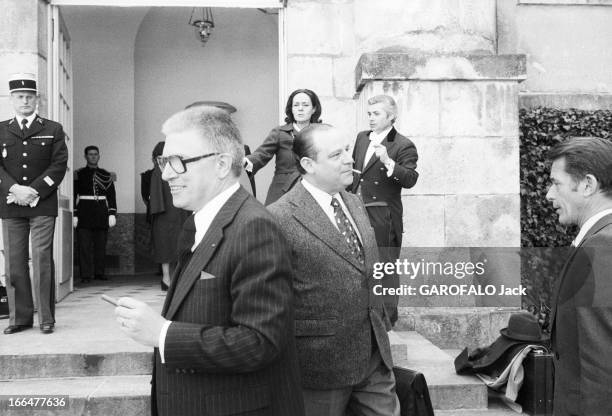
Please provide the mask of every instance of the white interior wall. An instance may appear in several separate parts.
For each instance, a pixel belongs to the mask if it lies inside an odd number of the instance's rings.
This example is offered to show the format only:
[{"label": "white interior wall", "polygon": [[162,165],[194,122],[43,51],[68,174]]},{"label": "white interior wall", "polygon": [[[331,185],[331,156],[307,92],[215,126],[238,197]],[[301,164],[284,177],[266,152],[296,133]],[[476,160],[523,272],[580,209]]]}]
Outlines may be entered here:
[{"label": "white interior wall", "polygon": [[[192,9],[178,8],[152,8],[143,20],[136,39],[135,56],[135,122],[136,172],[141,172],[151,167],[151,152],[155,144],[164,138],[160,132],[161,125],[169,116],[195,101],[210,100],[227,102],[238,109],[232,116],[242,133],[244,142],[253,150],[262,143],[267,134],[278,122],[278,29],[277,16],[265,14],[255,9],[213,9],[215,24],[214,32],[206,45],[202,47],[193,30],[187,24]],[[257,174],[258,198],[263,201],[273,173],[273,162],[266,169]],[[137,212],[141,211],[141,205],[137,203]],[[137,178],[136,189],[140,185]]]},{"label": "white interior wall", "polygon": [[[210,41],[203,48],[187,24],[192,8],[127,8],[80,6],[64,6],[62,10],[72,41],[74,80],[74,150],[75,169],[84,165],[83,148],[91,143],[99,146],[101,154],[100,166],[117,173],[117,200],[120,213],[145,212],[140,196],[140,173],[151,167],[150,154],[155,143],[162,139],[160,128],[164,120],[193,101],[210,100],[229,102],[239,110],[233,116],[247,144],[254,150],[278,122],[278,21],[276,15],[267,15],[255,9],[214,9],[215,29]],[[258,197],[263,201],[273,173],[273,163],[257,174]]]}]

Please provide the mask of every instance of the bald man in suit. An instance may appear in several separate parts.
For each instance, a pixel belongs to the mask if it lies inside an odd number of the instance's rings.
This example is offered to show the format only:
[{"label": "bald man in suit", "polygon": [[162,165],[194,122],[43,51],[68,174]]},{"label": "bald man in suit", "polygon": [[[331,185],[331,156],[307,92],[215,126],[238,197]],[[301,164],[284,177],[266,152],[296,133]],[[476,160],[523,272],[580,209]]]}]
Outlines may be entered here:
[{"label": "bald man in suit", "polygon": [[299,132],[292,146],[304,179],[277,201],[268,207],[277,219],[289,242],[294,270],[295,320],[296,337],[306,412],[307,416],[344,416],[347,411],[357,415],[376,416],[399,416],[399,402],[396,394],[389,340],[387,333],[390,323],[381,298],[373,294],[373,263],[379,260],[374,233],[361,200],[343,189],[351,182],[353,161],[349,152],[349,144],[335,127],[324,124],[312,124]]}]

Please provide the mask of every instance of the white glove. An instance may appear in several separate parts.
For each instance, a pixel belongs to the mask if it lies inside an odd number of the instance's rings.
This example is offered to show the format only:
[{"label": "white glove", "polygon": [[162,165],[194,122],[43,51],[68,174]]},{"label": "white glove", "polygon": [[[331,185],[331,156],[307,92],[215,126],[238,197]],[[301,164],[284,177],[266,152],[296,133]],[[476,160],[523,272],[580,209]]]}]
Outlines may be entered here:
[{"label": "white glove", "polygon": [[116,224],[116,219],[115,215],[109,215],[108,219],[108,223],[110,228],[114,227]]},{"label": "white glove", "polygon": [[78,217],[73,217],[73,221],[72,222],[73,228],[77,228],[78,224]]}]

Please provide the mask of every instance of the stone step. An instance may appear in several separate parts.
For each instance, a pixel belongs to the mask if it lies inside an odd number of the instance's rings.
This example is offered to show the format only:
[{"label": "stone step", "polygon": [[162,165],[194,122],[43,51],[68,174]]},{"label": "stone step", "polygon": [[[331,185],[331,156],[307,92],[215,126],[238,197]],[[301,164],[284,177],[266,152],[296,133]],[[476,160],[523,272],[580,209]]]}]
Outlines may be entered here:
[{"label": "stone step", "polygon": [[0,380],[43,378],[79,377],[98,376],[139,375],[150,375],[152,371],[152,351],[144,352],[136,352],[129,352],[48,354],[20,354],[0,355]]},{"label": "stone step", "polygon": [[463,409],[441,410],[435,410],[435,416],[527,416],[527,413],[517,413],[511,409],[498,399],[490,399],[489,402],[488,408],[484,409]]},{"label": "stone step", "polygon": [[421,334],[438,347],[444,349],[462,349],[466,347],[475,348],[489,345],[500,335],[499,330],[507,326],[510,315],[519,311],[519,308],[509,307],[400,307],[398,308],[399,318],[395,328],[401,331],[415,331]]},{"label": "stone step", "polygon": [[[150,376],[115,376],[113,377],[88,377],[33,379],[4,381],[0,382],[0,396],[4,396],[0,402],[0,413],[4,416],[29,416],[46,415],[79,416],[83,415],[96,416],[150,416]],[[38,397],[48,395],[69,396],[67,408],[51,410],[29,409],[14,407],[10,408],[7,396],[22,397],[28,395]]]},{"label": "stone step", "polygon": [[428,385],[433,406],[436,410],[470,409],[477,409],[486,410],[488,402],[487,395],[487,387],[476,376],[460,376],[456,374],[454,369],[453,358],[437,347],[425,338],[414,331],[401,332],[392,330],[389,334],[394,362],[396,366],[416,370],[424,374]]}]

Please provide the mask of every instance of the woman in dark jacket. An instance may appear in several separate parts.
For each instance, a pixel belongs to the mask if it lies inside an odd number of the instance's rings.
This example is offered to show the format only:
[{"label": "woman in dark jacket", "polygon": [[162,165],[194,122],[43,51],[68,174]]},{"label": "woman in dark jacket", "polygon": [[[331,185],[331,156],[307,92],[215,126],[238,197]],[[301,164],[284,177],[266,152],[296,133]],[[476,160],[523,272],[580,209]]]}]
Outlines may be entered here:
[{"label": "woman in dark jacket", "polygon": [[276,156],[276,164],[274,176],[265,201],[265,206],[273,203],[285,193],[296,183],[300,176],[296,168],[295,161],[292,151],[294,137],[300,130],[312,123],[321,123],[320,116],[322,111],[320,102],[316,94],[308,89],[299,89],[292,92],[288,99],[285,110],[287,124],[274,128],[262,144],[250,155],[245,158],[245,164],[246,170],[254,174]]},{"label": "woman in dark jacket", "polygon": [[[161,289],[166,291],[170,283],[170,279],[178,257],[177,249],[178,239],[183,224],[191,212],[174,207],[168,183],[162,180],[160,168],[156,164],[154,168],[141,174],[141,193],[147,207],[147,218],[151,224],[151,242],[154,261],[161,264],[162,272]],[[151,155],[154,162],[157,156],[162,155],[165,142],[158,142]]]}]

